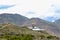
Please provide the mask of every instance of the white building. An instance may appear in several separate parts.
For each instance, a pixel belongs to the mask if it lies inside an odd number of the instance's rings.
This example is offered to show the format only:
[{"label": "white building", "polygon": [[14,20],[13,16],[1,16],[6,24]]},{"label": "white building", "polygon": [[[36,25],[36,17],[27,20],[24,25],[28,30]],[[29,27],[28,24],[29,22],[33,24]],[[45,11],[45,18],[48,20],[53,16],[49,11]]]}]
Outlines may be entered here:
[{"label": "white building", "polygon": [[29,29],[37,31],[43,30],[45,29],[41,29],[35,26],[34,28],[32,27],[28,27]]}]

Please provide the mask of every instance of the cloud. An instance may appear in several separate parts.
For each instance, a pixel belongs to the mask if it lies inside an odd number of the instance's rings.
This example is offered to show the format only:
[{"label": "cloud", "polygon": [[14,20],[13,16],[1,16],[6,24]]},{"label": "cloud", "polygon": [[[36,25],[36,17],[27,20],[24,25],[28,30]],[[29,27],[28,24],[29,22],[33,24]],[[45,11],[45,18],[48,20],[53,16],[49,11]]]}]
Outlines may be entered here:
[{"label": "cloud", "polygon": [[0,10],[6,9],[14,6],[15,5],[0,5]]},{"label": "cloud", "polygon": [[[11,6],[9,8],[7,7],[8,9],[5,9],[5,10],[0,10],[0,13],[13,13],[14,15],[16,13],[20,14],[21,15],[28,17],[28,18],[32,18],[32,17],[39,17],[39,18],[45,19],[45,18],[54,17],[54,18],[58,16],[58,14],[57,13],[59,13],[59,11],[58,10],[60,10],[59,8],[60,8],[60,0],[2,0],[0,1],[0,5],[3,5],[3,4],[6,5],[7,4],[8,5],[16,4],[16,6],[12,7]],[[59,7],[59,8],[58,7]],[[56,14],[57,14],[57,15]]]},{"label": "cloud", "polygon": [[[16,6],[11,8],[7,9],[3,11],[3,10],[2,11],[0,10],[0,13],[6,12],[7,13],[11,12],[11,13],[17,13],[26,16],[27,15],[28,18],[30,18],[30,17],[38,17],[44,15],[44,14],[49,8],[48,5],[49,5],[49,2],[47,0],[19,0],[17,1],[17,0],[3,0],[2,2],[0,2],[0,4],[2,3],[2,4],[7,4],[7,5],[9,4],[10,5],[10,2],[11,4],[16,4]],[[27,12],[31,12],[31,11],[35,13],[33,15],[28,13],[29,15],[27,15]],[[29,16],[30,15],[30,16]]]},{"label": "cloud", "polygon": [[35,14],[35,12],[29,11],[30,12],[25,12],[28,14]]},{"label": "cloud", "polygon": [[60,13],[60,9],[58,9],[54,12],[56,13]]}]

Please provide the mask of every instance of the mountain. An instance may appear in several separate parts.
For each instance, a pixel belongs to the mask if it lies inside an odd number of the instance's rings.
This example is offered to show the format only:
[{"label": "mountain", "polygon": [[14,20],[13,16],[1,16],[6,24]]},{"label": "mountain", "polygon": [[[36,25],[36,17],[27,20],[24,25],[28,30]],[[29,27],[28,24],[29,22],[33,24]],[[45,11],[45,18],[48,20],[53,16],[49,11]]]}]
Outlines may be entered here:
[{"label": "mountain", "polygon": [[28,20],[23,24],[26,26],[31,27],[33,25],[42,29],[44,29],[50,34],[60,36],[60,29],[58,29],[58,27],[54,24],[41,19],[37,18],[32,18]]},{"label": "mountain", "polygon": [[21,27],[11,24],[0,24],[0,40],[60,40],[60,38],[55,36],[49,35],[51,34],[46,33],[46,31],[39,31],[41,32],[31,30],[26,27]]},{"label": "mountain", "polygon": [[13,24],[17,26],[23,26],[32,27],[32,24],[37,27],[42,28],[40,29],[45,29],[45,32],[46,30],[49,34],[59,36],[60,38],[60,29],[53,23],[43,20],[39,18],[32,18],[30,19],[21,15],[17,14],[13,14],[3,13],[5,14],[0,14],[0,24],[9,24],[9,23]]},{"label": "mountain", "polygon": [[57,20],[53,23],[58,26],[60,30],[60,19]]},{"label": "mountain", "polygon": [[5,24],[9,23],[17,25],[22,25],[27,19],[28,21],[28,18],[18,14],[14,14],[5,13],[1,14],[0,15],[0,24]]}]

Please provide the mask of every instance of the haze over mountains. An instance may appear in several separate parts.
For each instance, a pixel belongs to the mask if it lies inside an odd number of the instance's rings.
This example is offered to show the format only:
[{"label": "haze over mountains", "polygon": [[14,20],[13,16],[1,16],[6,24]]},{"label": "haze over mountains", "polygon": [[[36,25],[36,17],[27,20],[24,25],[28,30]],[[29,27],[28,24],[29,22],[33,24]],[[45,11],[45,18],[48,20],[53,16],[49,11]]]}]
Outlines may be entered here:
[{"label": "haze over mountains", "polygon": [[[32,18],[30,19],[21,15],[17,14],[11,14],[3,13],[5,14],[0,14],[0,24],[5,24],[9,23],[14,24],[18,26],[19,26],[23,25],[28,27],[32,26],[32,24],[33,22],[35,26],[46,30],[49,34],[55,35],[60,37],[60,30],[58,26],[56,25],[60,23],[59,21],[59,23],[57,22],[54,23],[43,20],[39,18]],[[55,25],[55,23],[56,23],[56,24]]]}]

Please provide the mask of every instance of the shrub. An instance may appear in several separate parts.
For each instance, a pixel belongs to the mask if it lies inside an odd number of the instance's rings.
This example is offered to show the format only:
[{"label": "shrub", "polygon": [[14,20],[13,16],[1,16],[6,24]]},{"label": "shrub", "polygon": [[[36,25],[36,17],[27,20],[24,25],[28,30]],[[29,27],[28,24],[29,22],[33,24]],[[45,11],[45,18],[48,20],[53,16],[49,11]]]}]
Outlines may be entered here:
[{"label": "shrub", "polygon": [[46,37],[48,38],[46,39],[51,39],[55,37],[50,35]]},{"label": "shrub", "polygon": [[21,40],[32,40],[32,36],[28,34],[29,35],[25,35]]},{"label": "shrub", "polygon": [[45,36],[44,35],[40,35],[41,39],[45,38]]}]

